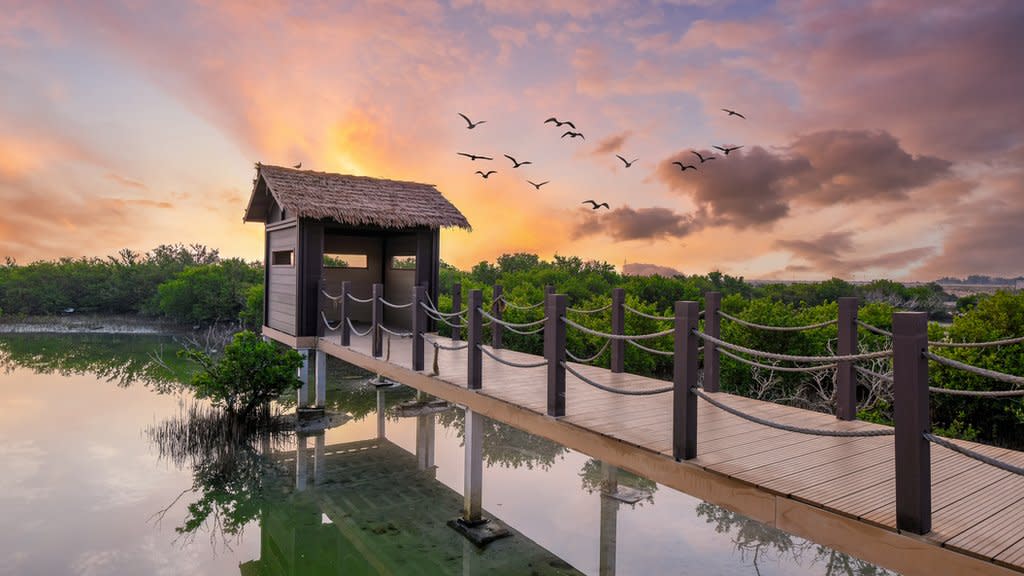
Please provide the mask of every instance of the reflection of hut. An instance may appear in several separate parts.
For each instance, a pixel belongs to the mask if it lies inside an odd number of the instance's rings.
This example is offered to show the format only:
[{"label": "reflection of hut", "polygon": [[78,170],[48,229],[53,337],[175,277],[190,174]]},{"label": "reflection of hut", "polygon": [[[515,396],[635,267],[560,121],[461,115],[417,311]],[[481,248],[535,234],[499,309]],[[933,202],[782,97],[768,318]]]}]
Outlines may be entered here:
[{"label": "reflection of hut", "polygon": [[[384,284],[384,298],[396,303],[409,302],[413,285],[424,284],[436,303],[439,267],[439,230],[443,227],[470,228],[467,219],[432,185],[295,169],[258,164],[256,178],[244,221],[265,223],[265,275],[264,332],[300,338],[316,336],[319,320],[319,294],[321,275],[325,281],[324,289],[334,295],[340,292],[341,281],[350,281],[353,297],[370,298],[373,283]],[[384,322],[401,328],[410,325],[410,310],[386,310]],[[353,321],[370,321],[370,305],[352,305],[350,316]],[[331,319],[333,309],[325,311]]]}]

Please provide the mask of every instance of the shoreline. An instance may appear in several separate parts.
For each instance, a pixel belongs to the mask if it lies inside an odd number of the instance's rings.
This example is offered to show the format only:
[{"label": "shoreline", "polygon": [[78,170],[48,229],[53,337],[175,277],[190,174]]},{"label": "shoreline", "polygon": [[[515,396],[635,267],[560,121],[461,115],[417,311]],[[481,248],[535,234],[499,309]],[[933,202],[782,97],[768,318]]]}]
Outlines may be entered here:
[{"label": "shoreline", "polygon": [[63,316],[46,316],[0,317],[0,334],[17,334],[48,333],[71,334],[134,334],[147,335],[180,334],[194,331],[191,326],[186,326],[157,319],[152,319],[135,316],[100,315],[65,315]]}]

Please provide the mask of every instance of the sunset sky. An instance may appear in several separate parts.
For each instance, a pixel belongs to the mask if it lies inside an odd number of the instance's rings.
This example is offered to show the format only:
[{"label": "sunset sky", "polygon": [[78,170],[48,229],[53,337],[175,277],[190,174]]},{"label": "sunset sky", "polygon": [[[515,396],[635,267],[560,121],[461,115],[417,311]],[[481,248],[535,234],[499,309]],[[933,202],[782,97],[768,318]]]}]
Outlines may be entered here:
[{"label": "sunset sky", "polygon": [[[442,234],[442,258],[460,268],[518,251],[668,267],[686,273],[725,272],[752,278],[932,279],[945,275],[1024,273],[1024,2],[903,0],[891,2],[672,0],[632,3],[603,0],[477,0],[296,3],[198,0],[190,2],[59,2],[4,0],[0,18],[0,255],[26,262],[63,256],[105,256],[125,247],[144,251],[163,243],[204,243],[226,255],[257,259],[262,253],[262,227],[241,222],[257,162],[432,183],[466,214],[475,230]],[[744,148],[683,173],[673,164],[729,143]],[[542,123],[549,115],[573,121],[586,140],[559,137],[565,129]],[[592,197],[613,208],[595,212],[579,203]],[[458,112],[487,122],[468,131]],[[459,151],[495,156],[493,162],[467,160]],[[534,162],[515,170],[502,154]],[[473,172],[477,169],[499,171],[485,181]],[[614,155],[640,159],[628,169]],[[736,109],[748,118],[728,117],[720,108]],[[526,180],[549,183],[537,191]]]}]

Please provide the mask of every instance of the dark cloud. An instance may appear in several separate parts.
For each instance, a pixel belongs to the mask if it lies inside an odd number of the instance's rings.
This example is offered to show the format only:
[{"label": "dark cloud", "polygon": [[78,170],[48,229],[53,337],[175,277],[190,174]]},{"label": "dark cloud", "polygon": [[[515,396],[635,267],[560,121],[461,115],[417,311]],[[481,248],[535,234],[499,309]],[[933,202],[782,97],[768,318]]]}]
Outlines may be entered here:
[{"label": "dark cloud", "polygon": [[623,268],[623,275],[645,276],[658,275],[666,277],[670,277],[682,274],[683,273],[671,267],[647,263],[626,263]]},{"label": "dark cloud", "polygon": [[599,141],[593,151],[591,155],[600,156],[616,153],[620,151],[632,133],[628,130],[621,133],[609,136]]},{"label": "dark cloud", "polygon": [[920,261],[934,253],[935,248],[927,246],[857,257],[849,257],[857,252],[852,233],[847,231],[837,231],[824,234],[814,239],[780,239],[775,242],[775,247],[788,251],[796,257],[806,262],[790,264],[783,271],[788,272],[803,272],[812,270],[817,272],[839,276],[847,276],[859,271],[879,268],[884,269],[895,269],[902,268]]},{"label": "dark cloud", "polygon": [[696,216],[691,214],[680,214],[663,207],[655,207],[634,209],[628,206],[621,206],[610,211],[581,209],[572,233],[574,239],[597,234],[603,234],[617,240],[681,238],[701,228],[702,224]]},{"label": "dark cloud", "polygon": [[[977,205],[965,213],[944,241],[941,252],[912,272],[915,278],[927,280],[949,275],[964,276],[972,274],[982,274],[1012,277],[1024,274],[1024,255],[1021,250],[1021,240],[1024,236],[1024,201],[1019,195],[1014,201],[990,201]],[[1024,176],[1018,184],[1024,188]]]}]

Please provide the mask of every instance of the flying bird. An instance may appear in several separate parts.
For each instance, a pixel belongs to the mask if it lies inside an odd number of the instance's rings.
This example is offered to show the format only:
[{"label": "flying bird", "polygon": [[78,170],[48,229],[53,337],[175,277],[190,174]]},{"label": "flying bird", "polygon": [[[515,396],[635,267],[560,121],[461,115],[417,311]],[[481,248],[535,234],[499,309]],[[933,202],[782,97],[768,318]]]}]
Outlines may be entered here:
[{"label": "flying bird", "polygon": [[577,130],[575,126],[571,121],[559,121],[556,117],[551,117],[544,121],[545,124],[550,123],[556,123],[556,127],[560,127],[564,125],[569,125],[573,130]]},{"label": "flying bird", "polygon": [[712,147],[721,151],[726,155],[727,155],[731,152],[741,148],[744,146],[739,146],[727,147],[717,146]]},{"label": "flying bird", "polygon": [[545,181],[540,183],[535,183],[531,181],[527,180],[527,182],[535,187],[535,189],[539,190],[542,186],[548,183],[549,183],[549,181]]},{"label": "flying bird", "polygon": [[697,170],[696,166],[692,165],[686,165],[679,161],[673,161],[672,164],[677,165],[680,169],[683,173],[684,172],[688,169],[692,169]]},{"label": "flying bird", "polygon": [[479,159],[486,160],[492,160],[494,158],[485,156],[459,152],[456,154],[470,158],[470,160],[474,161]]},{"label": "flying bird", "polygon": [[517,168],[523,165],[530,164],[532,164],[532,162],[528,161],[519,162],[513,157],[507,154],[504,154],[505,157],[512,161],[514,165],[513,168]]},{"label": "flying bird", "polygon": [[699,158],[700,162],[701,163],[705,163],[704,162],[716,159],[718,157],[713,156],[703,157],[699,152],[695,151],[691,151],[691,153],[695,155]]},{"label": "flying bird", "polygon": [[486,173],[479,170],[475,172],[483,177],[482,178],[486,179],[492,174],[496,173],[496,171],[494,170],[490,170],[486,172]]},{"label": "flying bird", "polygon": [[578,132],[571,131],[567,131],[560,137],[563,138],[569,135],[572,139],[577,137],[585,139],[584,135],[582,133]]},{"label": "flying bird", "polygon": [[638,159],[638,158],[631,161],[627,161],[625,158],[620,155],[616,155],[616,157],[620,159],[624,164],[626,169],[627,168],[631,167],[633,163],[635,163]]},{"label": "flying bird", "polygon": [[598,203],[593,200],[586,200],[580,203],[585,204],[589,203],[593,205],[592,210],[596,210],[602,207],[607,209],[611,209],[610,208],[607,202]]},{"label": "flying bird", "polygon": [[722,108],[721,110],[725,112],[730,116],[737,116],[741,118],[742,119],[746,119],[744,115],[740,113],[733,110],[729,109]]},{"label": "flying bird", "polygon": [[301,169],[302,163],[300,162],[297,164],[293,165],[293,168],[297,169]]},{"label": "flying bird", "polygon": [[478,121],[474,123],[465,115],[461,113],[457,114],[462,117],[467,123],[467,129],[473,129],[479,125],[486,122],[485,120]]}]

